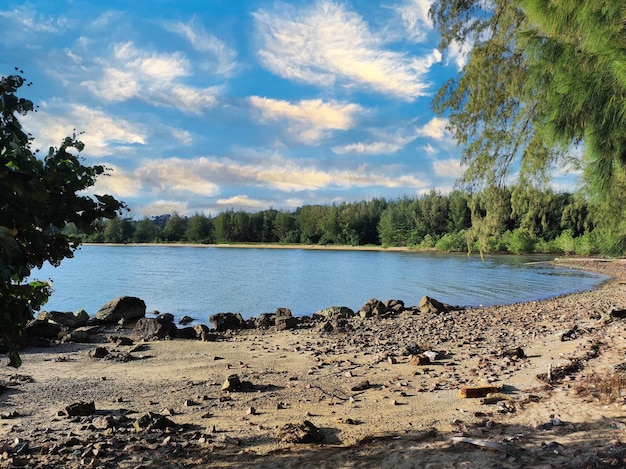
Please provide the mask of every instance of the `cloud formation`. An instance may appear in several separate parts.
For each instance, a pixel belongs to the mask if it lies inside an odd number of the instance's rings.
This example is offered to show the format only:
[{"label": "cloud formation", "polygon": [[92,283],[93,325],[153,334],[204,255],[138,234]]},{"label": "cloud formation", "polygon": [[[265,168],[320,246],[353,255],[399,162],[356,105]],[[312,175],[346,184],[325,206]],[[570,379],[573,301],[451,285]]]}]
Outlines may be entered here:
[{"label": "cloud formation", "polygon": [[368,24],[362,17],[339,4],[326,0],[318,0],[309,9],[297,10],[290,5],[278,4],[274,11],[259,10],[254,13],[260,40],[258,55],[261,63],[273,73],[288,79],[326,87],[336,84],[368,90],[409,101],[429,94],[429,85],[426,75],[432,65],[441,61],[441,54],[436,49],[420,57],[412,56],[403,51],[392,50],[384,44],[382,35],[378,36],[370,30]]},{"label": "cloud formation", "polygon": [[324,102],[320,99],[310,100],[303,100],[293,103],[286,101],[253,96],[248,99],[253,107],[259,111],[262,121],[279,121],[284,120],[288,122],[287,129],[299,141],[310,144],[316,144],[334,130],[347,130],[354,125],[356,115],[364,112],[362,106],[351,103],[340,103],[336,101]]}]

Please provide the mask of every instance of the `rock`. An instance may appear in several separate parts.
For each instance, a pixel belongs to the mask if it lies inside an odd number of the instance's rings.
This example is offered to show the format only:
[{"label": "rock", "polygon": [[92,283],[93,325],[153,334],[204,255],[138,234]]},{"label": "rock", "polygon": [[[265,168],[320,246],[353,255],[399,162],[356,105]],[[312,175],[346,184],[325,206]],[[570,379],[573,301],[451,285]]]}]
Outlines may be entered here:
[{"label": "rock", "polygon": [[422,348],[417,344],[412,344],[405,346],[402,351],[402,355],[405,356],[417,355],[421,353],[422,353]]},{"label": "rock", "polygon": [[109,353],[109,352],[106,348],[102,347],[98,347],[93,350],[89,352],[89,356],[100,359],[106,357]]},{"label": "rock", "polygon": [[164,430],[168,428],[175,428],[178,426],[166,417],[157,413],[149,412],[135,421],[133,425],[136,431],[151,430]]},{"label": "rock", "polygon": [[213,325],[215,330],[219,332],[223,332],[229,330],[237,329],[241,329],[245,327],[245,322],[241,314],[229,313],[219,313],[210,316],[209,320]]},{"label": "rock", "polygon": [[63,328],[58,324],[50,322],[46,320],[35,319],[28,322],[24,329],[23,333],[28,336],[51,338],[58,338]]},{"label": "rock", "polygon": [[429,357],[424,354],[417,354],[419,355],[414,355],[410,357],[409,363],[414,366],[420,366],[427,365],[431,363]]},{"label": "rock", "polygon": [[188,317],[190,316],[185,315],[180,319],[178,323],[182,325],[186,325],[194,321],[194,318]]},{"label": "rock", "polygon": [[107,337],[109,342],[119,346],[130,346],[134,345],[134,341],[130,338],[129,337],[112,335],[112,336]]},{"label": "rock", "polygon": [[65,409],[67,415],[71,417],[74,416],[86,416],[94,414],[96,410],[94,401],[89,402],[79,402],[68,405]]},{"label": "rock", "polygon": [[438,314],[450,312],[449,311],[448,307],[444,304],[435,299],[431,298],[427,296],[423,296],[421,300],[419,306],[420,311],[424,314]]},{"label": "rock", "polygon": [[69,312],[49,311],[51,312],[42,311],[37,317],[37,319],[44,320],[70,328],[74,328],[84,326],[88,323],[89,317],[87,313],[83,310],[79,310],[76,314]]},{"label": "rock", "polygon": [[439,353],[435,351],[429,350],[430,351],[425,351],[421,354],[428,358],[431,363],[435,361],[439,356]]},{"label": "rock", "polygon": [[209,331],[211,330],[206,325],[202,324],[198,324],[194,326],[195,333],[196,331],[196,336],[199,340],[204,341],[209,341],[213,342],[217,340],[217,336]]},{"label": "rock", "polygon": [[526,357],[524,350],[520,347],[516,347],[516,348],[507,349],[502,352],[502,355],[506,357],[516,357],[521,359]]},{"label": "rock", "polygon": [[261,329],[266,329],[274,326],[275,324],[275,315],[271,313],[262,313],[255,321],[255,327]]},{"label": "rock", "polygon": [[106,323],[116,323],[122,320],[126,321],[139,319],[145,317],[146,309],[145,302],[137,297],[124,296],[115,299],[107,303],[96,313],[95,318]]},{"label": "rock", "polygon": [[358,384],[357,385],[352,387],[351,390],[351,391],[355,392],[362,391],[369,389],[371,386],[370,382],[367,380],[363,380],[365,381],[362,381]]},{"label": "rock", "polygon": [[223,384],[221,388],[222,391],[226,391],[230,392],[237,391],[242,388],[241,387],[241,382],[239,376],[235,374],[229,376],[228,377]]},{"label": "rock", "polygon": [[351,309],[347,307],[343,306],[334,306],[318,311],[315,315],[328,319],[333,319],[344,318],[346,319],[354,316],[355,312]]},{"label": "rock", "polygon": [[291,310],[284,308],[277,308],[275,315],[275,324],[276,330],[283,330],[292,329],[296,328],[298,323],[297,319],[292,316]]},{"label": "rock", "polygon": [[280,441],[286,443],[320,443],[324,441],[324,436],[318,428],[308,420],[306,420],[301,424],[287,424],[277,430],[277,436]]},{"label": "rock", "polygon": [[178,329],[176,333],[176,338],[183,339],[192,339],[194,340],[198,339],[198,335],[195,328],[190,326]]},{"label": "rock", "polygon": [[389,300],[384,303],[387,309],[395,314],[399,314],[406,310],[405,305],[403,301],[399,300],[395,299],[397,300]]},{"label": "rock", "polygon": [[161,320],[153,318],[144,318],[139,319],[133,330],[133,335],[141,339],[148,340],[163,339],[167,337],[173,338],[177,336],[177,327],[173,322]]},{"label": "rock", "polygon": [[385,304],[381,301],[373,298],[369,300],[363,305],[359,311],[359,315],[364,319],[376,316],[380,316],[384,315],[390,311]]},{"label": "rock", "polygon": [[626,318],[626,309],[619,309],[613,308],[609,313],[610,318],[617,319],[621,319]]},{"label": "rock", "polygon": [[81,343],[89,343],[93,341],[89,333],[85,331],[74,330],[67,334],[63,339],[64,342]]}]

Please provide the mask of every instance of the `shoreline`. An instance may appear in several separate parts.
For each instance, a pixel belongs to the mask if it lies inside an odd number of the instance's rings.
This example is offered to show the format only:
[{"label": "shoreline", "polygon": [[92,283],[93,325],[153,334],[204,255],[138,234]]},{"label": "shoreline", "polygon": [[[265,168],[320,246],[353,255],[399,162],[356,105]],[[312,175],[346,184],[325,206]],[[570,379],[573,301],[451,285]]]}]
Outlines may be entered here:
[{"label": "shoreline", "polygon": [[[246,330],[223,333],[214,343],[178,339],[135,343],[131,361],[96,359],[89,354],[97,346],[125,352],[132,349],[112,345],[107,334],[129,336],[130,330],[116,330],[103,335],[98,343],[64,344],[24,350],[19,382],[12,381],[7,370],[0,371],[0,381],[7,383],[8,393],[0,394],[4,413],[18,412],[16,417],[0,420],[0,444],[9,456],[34,466],[97,467],[288,467],[433,467],[612,467],[610,462],[626,460],[626,401],[619,391],[613,398],[604,392],[601,379],[609,379],[624,360],[624,319],[605,319],[613,308],[626,310],[626,259],[605,262],[592,259],[565,259],[563,266],[596,271],[612,276],[597,289],[544,300],[435,314],[424,313],[390,318],[350,319],[346,328],[327,332],[318,328],[290,330]],[[307,421],[313,424],[324,438],[321,442],[300,443],[281,439],[281,429]],[[491,404],[459,397],[460,387],[487,385],[502,389]],[[58,415],[59,410],[80,400],[95,401],[96,413],[74,418]],[[140,417],[148,412],[170,421],[174,428],[137,428]],[[223,382],[235,374],[252,387],[246,391],[222,391]],[[434,352],[432,363],[416,365],[405,350]],[[556,372],[572,362],[581,366],[556,380]],[[555,379],[546,383],[537,377],[554,371]]]}]

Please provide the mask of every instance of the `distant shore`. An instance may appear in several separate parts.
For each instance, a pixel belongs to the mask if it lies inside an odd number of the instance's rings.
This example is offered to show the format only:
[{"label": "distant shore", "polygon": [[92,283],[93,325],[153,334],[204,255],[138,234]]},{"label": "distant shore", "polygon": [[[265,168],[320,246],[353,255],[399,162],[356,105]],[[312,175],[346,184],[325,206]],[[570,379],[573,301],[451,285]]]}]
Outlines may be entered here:
[{"label": "distant shore", "polygon": [[405,247],[387,247],[371,245],[362,245],[356,246],[327,244],[329,245],[311,244],[283,244],[261,243],[236,243],[214,244],[184,243],[127,243],[123,244],[109,243],[82,243],[83,245],[102,246],[126,246],[139,247],[143,246],[150,247],[183,247],[206,248],[239,248],[262,249],[295,249],[318,250],[337,250],[360,251],[378,251],[401,252],[407,251],[424,252],[432,252],[430,251],[420,251],[416,249]]}]

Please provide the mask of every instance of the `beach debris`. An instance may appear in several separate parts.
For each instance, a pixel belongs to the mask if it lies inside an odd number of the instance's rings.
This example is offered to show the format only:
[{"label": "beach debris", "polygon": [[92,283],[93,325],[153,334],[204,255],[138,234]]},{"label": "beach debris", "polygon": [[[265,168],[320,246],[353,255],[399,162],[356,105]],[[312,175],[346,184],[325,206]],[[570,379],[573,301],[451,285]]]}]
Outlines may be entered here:
[{"label": "beach debris", "polygon": [[139,319],[145,317],[146,309],[145,302],[140,298],[128,296],[124,296],[115,299],[102,306],[95,316],[95,319],[105,323],[117,323],[121,320],[127,321]]},{"label": "beach debris", "polygon": [[583,363],[578,359],[574,359],[563,365],[557,366],[550,365],[547,373],[541,373],[537,374],[537,378],[547,383],[552,383],[560,381],[570,374],[575,373],[583,369]]},{"label": "beach debris", "polygon": [[286,443],[320,443],[324,441],[324,435],[314,424],[307,420],[302,423],[298,424],[289,423],[278,429],[277,436],[280,441]]},{"label": "beach debris", "polygon": [[609,312],[609,317],[613,319],[621,319],[626,318],[626,309],[622,309],[612,308]]},{"label": "beach debris", "polygon": [[501,392],[501,387],[490,386],[462,387],[459,392],[461,398],[484,398],[488,396],[488,394],[497,393]]},{"label": "beach debris", "polygon": [[466,443],[483,448],[502,452],[517,459],[521,459],[521,454],[519,449],[513,445],[509,443],[501,443],[487,440],[468,437],[452,437],[451,441],[455,443]]},{"label": "beach debris", "polygon": [[92,415],[96,410],[94,401],[88,402],[81,401],[79,402],[73,403],[65,407],[65,412],[69,417],[78,416],[85,416]]},{"label": "beach debris", "polygon": [[513,399],[511,396],[503,393],[489,393],[485,397],[480,399],[480,403],[484,405],[494,404],[499,402],[502,401],[512,401]]}]

